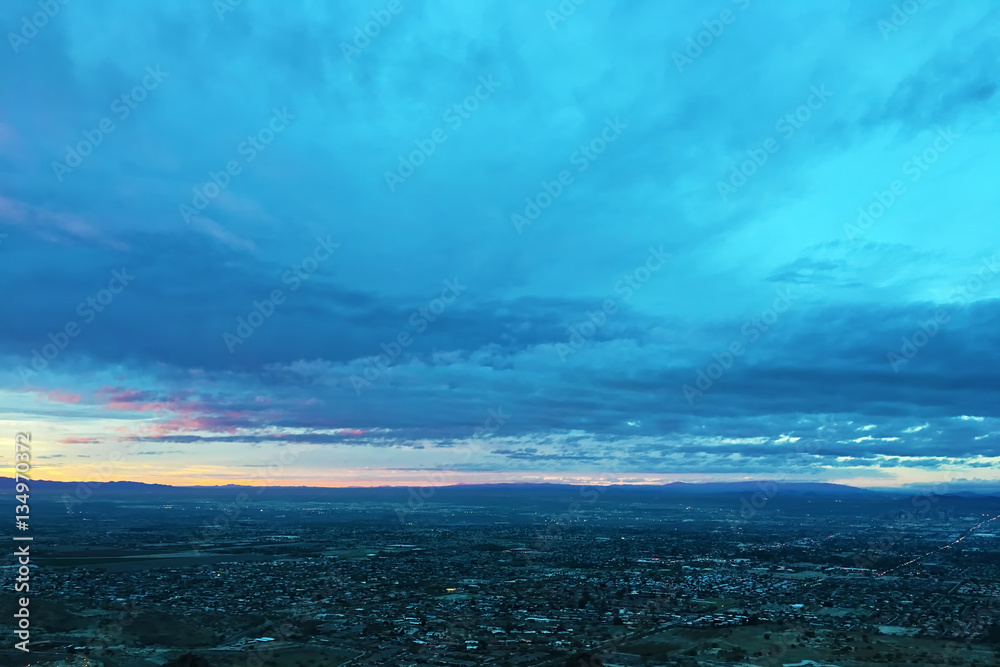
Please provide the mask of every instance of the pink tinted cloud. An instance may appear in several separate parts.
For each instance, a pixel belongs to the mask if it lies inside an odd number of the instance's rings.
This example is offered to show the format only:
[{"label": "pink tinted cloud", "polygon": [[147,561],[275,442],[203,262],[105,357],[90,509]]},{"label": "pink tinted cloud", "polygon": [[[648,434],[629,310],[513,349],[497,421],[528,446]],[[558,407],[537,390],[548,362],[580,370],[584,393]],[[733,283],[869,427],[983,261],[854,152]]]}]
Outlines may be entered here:
[{"label": "pink tinted cloud", "polygon": [[250,412],[229,410],[192,398],[194,392],[188,391],[166,392],[155,392],[125,387],[104,386],[97,390],[97,395],[105,410],[137,412],[151,412],[158,415],[163,414],[166,419],[145,427],[145,437],[160,438],[173,434],[197,431],[235,433],[238,427],[247,421]]},{"label": "pink tinted cloud", "polygon": [[73,394],[57,389],[48,392],[47,395],[48,400],[57,402],[74,404],[79,403],[82,397],[81,394]]},{"label": "pink tinted cloud", "polygon": [[[130,387],[114,386],[104,386],[95,391],[98,401],[104,410],[150,413],[155,416],[155,421],[132,426],[132,436],[150,438],[166,438],[172,435],[196,432],[236,434],[242,428],[256,428],[288,419],[289,415],[282,410],[273,408],[273,400],[268,397],[258,396],[252,400],[253,408],[248,410],[234,410],[210,397],[198,396],[191,390],[169,392],[144,390]],[[354,429],[344,429],[339,432],[346,436],[364,436],[366,431]],[[310,400],[301,405],[313,405]],[[140,432],[134,431],[137,425]]]},{"label": "pink tinted cloud", "polygon": [[132,411],[137,412],[161,412],[165,410],[172,410],[175,406],[173,404],[165,402],[149,402],[145,403],[126,401],[111,401],[103,407],[107,410]]},{"label": "pink tinted cloud", "polygon": [[220,432],[235,434],[237,430],[236,421],[244,413],[225,413],[224,415],[214,416],[205,415],[195,416],[181,416],[153,425],[151,437],[164,437],[175,434],[195,431]]},{"label": "pink tinted cloud", "polygon": [[161,412],[168,411],[180,414],[190,414],[211,411],[198,401],[187,400],[192,392],[187,391],[159,394],[149,391],[118,387],[105,386],[100,388],[96,392],[100,400],[106,401],[103,407],[107,410],[142,412]]}]

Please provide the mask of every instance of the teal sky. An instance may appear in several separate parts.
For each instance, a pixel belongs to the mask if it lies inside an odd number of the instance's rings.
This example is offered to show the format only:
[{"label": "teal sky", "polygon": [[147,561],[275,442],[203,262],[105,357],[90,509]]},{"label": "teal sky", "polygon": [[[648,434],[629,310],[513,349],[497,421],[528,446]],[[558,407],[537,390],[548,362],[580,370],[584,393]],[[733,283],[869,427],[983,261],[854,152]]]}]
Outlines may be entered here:
[{"label": "teal sky", "polygon": [[717,480],[775,476],[876,485],[1000,479],[998,153],[1000,25],[993,2],[787,2],[423,2],[68,2],[4,2],[0,113],[0,370],[0,421],[7,432],[32,431],[39,477],[197,483],[256,480],[274,484],[417,484],[476,481]]}]

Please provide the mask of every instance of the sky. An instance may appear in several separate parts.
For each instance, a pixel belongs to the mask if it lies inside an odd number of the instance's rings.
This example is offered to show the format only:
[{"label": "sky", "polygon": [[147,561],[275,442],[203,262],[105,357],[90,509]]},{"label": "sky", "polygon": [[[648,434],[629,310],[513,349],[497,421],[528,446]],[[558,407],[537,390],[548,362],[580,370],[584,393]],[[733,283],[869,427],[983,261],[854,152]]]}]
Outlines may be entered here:
[{"label": "sky", "polygon": [[[870,486],[1000,481],[1000,306],[998,13],[990,1],[766,3],[757,0],[585,2],[238,1],[137,3],[36,1],[3,2],[0,116],[0,433],[31,433],[33,476],[43,479],[208,484],[421,486],[481,482],[646,483],[759,479],[825,481]],[[0,449],[0,465],[13,466],[13,446]]]}]

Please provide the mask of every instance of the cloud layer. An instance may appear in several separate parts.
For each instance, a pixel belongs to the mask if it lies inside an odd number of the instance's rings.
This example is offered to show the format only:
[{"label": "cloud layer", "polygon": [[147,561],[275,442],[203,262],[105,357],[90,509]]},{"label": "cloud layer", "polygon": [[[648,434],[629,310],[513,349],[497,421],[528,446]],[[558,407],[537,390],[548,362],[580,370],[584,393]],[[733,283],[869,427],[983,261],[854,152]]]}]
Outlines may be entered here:
[{"label": "cloud layer", "polygon": [[990,2],[928,3],[901,18],[890,1],[779,8],[738,0],[722,3],[586,3],[567,16],[556,6],[469,6],[371,2],[214,5],[70,3],[42,22],[36,2],[8,2],[0,12],[9,47],[0,74],[16,93],[0,101],[0,274],[5,300],[0,339],[0,421],[42,443],[48,477],[202,481],[243,479],[293,445],[297,452],[272,478],[317,483],[411,483],[445,470],[453,481],[500,479],[725,479],[786,473],[797,478],[886,483],[998,478],[1000,237],[996,223],[997,24]]}]

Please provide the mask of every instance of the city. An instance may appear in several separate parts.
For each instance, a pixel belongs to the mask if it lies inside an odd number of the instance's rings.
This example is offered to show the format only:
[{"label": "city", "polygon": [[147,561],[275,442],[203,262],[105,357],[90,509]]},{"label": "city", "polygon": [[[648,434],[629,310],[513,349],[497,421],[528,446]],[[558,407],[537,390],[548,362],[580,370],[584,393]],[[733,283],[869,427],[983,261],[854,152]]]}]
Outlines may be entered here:
[{"label": "city", "polygon": [[[302,502],[306,489],[212,489],[105,488],[67,513],[63,484],[45,490],[44,526],[31,546],[39,566],[32,576],[34,653],[30,661],[6,651],[4,664],[55,664],[118,667],[165,665],[189,655],[209,665],[565,665],[575,658],[599,665],[792,665],[808,659],[822,665],[994,665],[1000,646],[1000,540],[993,520],[1000,515],[1000,496],[911,496],[787,483],[759,511],[745,512],[753,486],[707,494],[668,487],[614,487],[600,491],[569,486],[443,488],[418,511],[399,513],[407,489],[313,489],[316,501]],[[233,522],[223,521],[244,490],[256,496]]]}]

